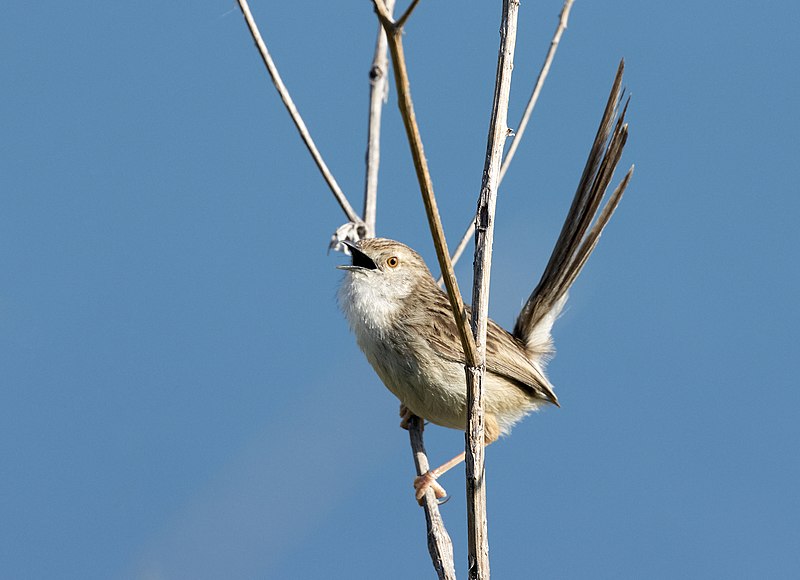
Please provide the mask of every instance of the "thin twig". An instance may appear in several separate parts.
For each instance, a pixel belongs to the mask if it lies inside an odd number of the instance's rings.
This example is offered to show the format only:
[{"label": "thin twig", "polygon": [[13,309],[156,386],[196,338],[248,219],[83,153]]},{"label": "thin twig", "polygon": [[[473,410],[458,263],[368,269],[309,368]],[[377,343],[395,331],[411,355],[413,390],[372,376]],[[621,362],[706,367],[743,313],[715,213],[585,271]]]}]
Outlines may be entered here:
[{"label": "thin twig", "polygon": [[[383,106],[387,99],[388,89],[387,69],[388,63],[386,35],[383,26],[379,23],[374,55],[369,75],[370,79],[370,90],[367,149],[363,219],[367,228],[367,237],[375,237],[378,179],[378,173],[380,161],[380,143],[381,121]],[[391,16],[395,0],[385,0],[388,12]]]},{"label": "thin twig", "polygon": [[[413,0],[406,10],[401,16],[395,23],[395,27],[398,29],[402,29],[408,19],[411,15],[418,4],[420,0]],[[384,0],[387,6],[387,10],[391,13],[391,6],[389,6],[389,3]]]},{"label": "thin twig", "polygon": [[425,155],[410,93],[410,87],[402,43],[402,29],[398,28],[387,11],[384,0],[373,0],[378,16],[386,32],[392,59],[393,70],[398,94],[398,103],[409,143],[416,172],[440,268],[444,275],[445,284],[458,330],[467,365],[474,367],[477,362],[477,355],[474,339],[466,319],[466,312],[450,259]]},{"label": "thin twig", "polygon": [[486,340],[495,208],[500,171],[505,143],[508,136],[507,119],[516,35],[519,0],[503,0],[501,34],[492,111],[490,120],[485,163],[476,216],[475,252],[472,305],[472,324],[479,360],[474,379],[471,383],[467,398],[466,484],[467,491],[469,566],[469,578],[477,580],[489,580],[489,566],[484,457],[484,443],[483,381],[486,359]]},{"label": "thin twig", "polygon": [[[423,507],[425,512],[427,529],[428,547],[434,567],[440,579],[456,580],[452,542],[445,528],[439,509],[438,501],[432,488],[430,488],[425,492]],[[419,417],[413,416],[409,421],[409,434],[417,475],[424,475],[430,468],[423,442],[423,433],[424,423]]]},{"label": "thin twig", "polygon": [[246,0],[237,0],[250,32],[271,78],[285,106],[307,148],[325,180],[339,204],[350,221],[357,224],[362,224],[362,220],[355,212],[325,163],[314,142],[288,91],[285,86],[258,29]]},{"label": "thin twig", "polygon": [[[563,33],[567,27],[570,10],[575,0],[566,0],[561,10],[557,27],[543,64],[519,125],[515,132],[515,136],[506,154],[500,170],[498,185],[502,182],[505,175],[519,145],[548,74]],[[457,263],[474,233],[475,227],[474,221],[471,221],[452,255],[453,264]],[[441,287],[442,281],[441,277],[438,282]]]},{"label": "thin twig", "polygon": [[[439,215],[433,188],[410,93],[410,87],[402,43],[402,30],[392,19],[384,0],[373,0],[377,15],[386,33],[391,54],[395,83],[398,93],[398,104],[406,132],[425,207],[430,229],[441,270],[444,274],[447,291],[456,324],[467,363],[466,367],[474,368],[477,354],[473,336],[469,329],[465,308],[450,260],[442,225]],[[442,538],[429,535],[429,540],[441,544]],[[405,14],[406,18],[417,3],[415,0]],[[436,549],[440,552],[447,550],[440,545]],[[441,570],[437,567],[437,573],[443,578]],[[467,381],[471,380],[468,372]],[[436,557],[433,564],[436,568]]]},{"label": "thin twig", "polygon": [[567,28],[570,11],[574,0],[566,0],[563,6],[559,17],[559,21],[544,62],[539,73],[538,77],[514,137],[505,156],[500,172],[499,180],[502,181],[513,158],[526,129],[533,110],[537,102],[544,83],[549,73],[550,68],[559,44],[564,31]]},{"label": "thin twig", "polygon": [[[380,124],[382,108],[388,89],[386,76],[387,58],[387,40],[383,26],[379,25],[378,37],[371,71],[369,133],[367,159],[367,171],[365,193],[364,217],[370,237],[375,235],[376,206],[380,139]],[[452,543],[440,513],[438,501],[433,490],[428,489],[423,499],[427,533],[427,543],[432,562],[439,578],[443,580],[456,580]],[[424,422],[418,417],[414,416],[409,421],[409,434],[417,475],[424,475],[430,468],[424,445],[423,434]],[[390,15],[394,5],[394,0],[385,0],[387,10]]]}]

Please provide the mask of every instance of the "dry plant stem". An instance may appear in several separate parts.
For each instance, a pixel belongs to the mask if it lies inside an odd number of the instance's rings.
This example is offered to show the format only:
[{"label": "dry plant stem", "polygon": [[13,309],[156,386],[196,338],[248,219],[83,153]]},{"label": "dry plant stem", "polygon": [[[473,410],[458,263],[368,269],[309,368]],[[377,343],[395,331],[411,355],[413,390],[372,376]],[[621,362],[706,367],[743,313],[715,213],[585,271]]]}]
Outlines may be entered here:
[{"label": "dry plant stem", "polygon": [[246,0],[237,0],[239,6],[251,34],[271,78],[285,106],[307,148],[323,177],[349,220],[357,224],[362,224],[362,220],[355,212],[325,163],[314,142],[288,91],[283,82],[259,31]]},{"label": "dry plant stem", "polygon": [[[426,492],[423,505],[426,519],[428,546],[434,567],[440,579],[455,580],[454,560],[452,542],[445,528],[439,509],[439,505],[433,490],[429,488]],[[409,421],[409,435],[415,463],[417,474],[422,475],[430,469],[423,442],[423,421],[419,417],[413,416]]]},{"label": "dry plant stem", "polygon": [[[393,21],[384,0],[373,0],[378,17],[386,33],[390,51],[392,55],[393,72],[398,93],[398,103],[409,143],[440,267],[444,275],[448,295],[468,367],[475,368],[476,352],[473,336],[469,329],[466,312],[451,263],[433,191],[432,184],[423,149],[420,135],[414,112],[402,43],[402,28]],[[445,571],[439,568],[433,551],[442,552],[447,550],[429,534],[429,547],[433,541],[438,546],[430,548],[434,564],[441,579]],[[414,0],[398,22],[405,23],[418,2]],[[429,467],[418,465],[418,474],[423,475]],[[428,490],[426,497],[427,504],[433,492]],[[426,509],[426,520],[430,517]],[[454,578],[454,572],[448,572]]]},{"label": "dry plant stem", "polygon": [[[383,26],[379,24],[374,55],[369,75],[370,79],[370,90],[367,149],[363,219],[366,225],[368,237],[374,237],[376,232],[376,216],[378,177],[380,158],[380,143],[381,121],[383,106],[386,101],[388,93],[387,66],[388,68],[387,41]],[[384,0],[390,16],[394,6],[394,0]]]},{"label": "dry plant stem", "polygon": [[[380,23],[374,58],[370,72],[370,106],[364,212],[364,220],[367,226],[369,236],[375,236],[377,188],[380,145],[380,127],[382,108],[388,92],[388,85],[386,75],[388,62],[387,55],[387,37],[382,25]],[[439,508],[439,504],[433,489],[428,489],[423,499],[427,533],[427,542],[433,565],[440,580],[456,580],[452,542],[446,530]],[[424,422],[418,417],[412,416],[408,425],[409,434],[417,475],[421,476],[430,469],[424,446],[423,434]],[[394,4],[394,0],[385,0],[385,4],[390,17]]]},{"label": "dry plant stem", "polygon": [[[394,24],[395,28],[402,29],[408,19],[411,15],[418,4],[420,0],[412,0],[412,1],[406,10],[401,16]],[[387,10],[390,14],[391,8],[386,0],[382,0],[387,7]]]},{"label": "dry plant stem", "polygon": [[516,35],[519,0],[503,0],[501,34],[492,111],[490,120],[485,163],[476,216],[472,325],[480,364],[469,372],[475,374],[467,394],[467,410],[466,475],[469,553],[469,578],[479,580],[488,580],[490,573],[489,568],[484,457],[484,439],[483,384],[486,356],[486,343],[494,219],[500,171],[505,143],[508,136],[507,119]]},{"label": "dry plant stem", "polygon": [[[431,180],[414,111],[402,42],[402,31],[391,18],[386,8],[384,0],[373,0],[379,18],[386,32],[392,59],[393,71],[398,94],[398,103],[409,143],[439,264],[444,276],[445,284],[464,352],[467,367],[475,367],[477,363],[477,355],[473,336],[469,329],[466,312],[451,262],[434,194]],[[402,18],[407,18],[417,3],[413,2]]]},{"label": "dry plant stem", "polygon": [[[567,27],[569,16],[574,0],[566,0],[563,6],[559,17],[559,21],[548,51],[523,115],[500,170],[499,183],[501,183],[515,154],[536,104],[548,74],[563,33]],[[457,263],[474,233],[475,227],[474,220],[469,225],[452,255],[453,264]],[[440,277],[439,284],[443,282]]]}]

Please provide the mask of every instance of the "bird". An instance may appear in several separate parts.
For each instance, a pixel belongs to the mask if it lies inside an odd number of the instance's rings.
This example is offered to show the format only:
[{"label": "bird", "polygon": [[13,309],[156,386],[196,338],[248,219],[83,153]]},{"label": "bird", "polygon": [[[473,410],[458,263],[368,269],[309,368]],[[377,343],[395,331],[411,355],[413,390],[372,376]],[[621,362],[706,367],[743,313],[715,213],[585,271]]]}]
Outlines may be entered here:
[{"label": "bird", "polygon": [[[465,430],[467,418],[467,402],[463,351],[448,295],[439,287],[421,255],[401,242],[382,237],[343,242],[352,256],[351,264],[337,266],[345,272],[338,293],[338,301],[361,350],[385,386],[400,400],[401,425],[406,427],[412,415],[443,427]],[[546,366],[554,353],[552,328],[566,304],[568,292],[597,243],[602,232],[620,201],[633,172],[633,165],[600,209],[627,138],[628,127],[624,120],[627,105],[618,113],[622,96],[620,67],[588,160],[560,234],[540,280],[523,307],[511,333],[489,318],[487,328],[484,391],[485,445],[494,442],[528,414],[548,405],[560,406],[555,390],[546,375]],[[440,499],[447,493],[436,479],[464,459],[464,453],[414,479],[415,497],[420,503],[429,486]],[[462,315],[470,317],[469,306]]]}]

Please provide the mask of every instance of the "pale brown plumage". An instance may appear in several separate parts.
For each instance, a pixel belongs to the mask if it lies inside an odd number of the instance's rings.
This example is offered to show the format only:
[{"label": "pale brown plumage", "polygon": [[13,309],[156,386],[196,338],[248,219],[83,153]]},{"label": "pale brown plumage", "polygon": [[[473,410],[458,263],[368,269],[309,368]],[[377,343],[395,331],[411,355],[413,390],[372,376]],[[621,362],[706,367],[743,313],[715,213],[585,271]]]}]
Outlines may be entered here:
[{"label": "pale brown plumage", "polygon": [[[463,353],[448,297],[436,284],[422,258],[410,248],[392,240],[375,238],[348,244],[353,257],[351,266],[339,266],[347,271],[340,290],[340,303],[361,349],[386,386],[396,395],[407,410],[436,424],[463,430],[466,426],[466,394]],[[546,403],[559,404],[553,389],[544,373],[544,367],[553,353],[551,329],[566,300],[569,289],[596,245],[602,231],[618,204],[632,174],[632,167],[604,206],[600,207],[627,138],[627,126],[624,122],[626,105],[615,123],[621,96],[621,64],[605,112],[572,204],[553,252],[539,283],[521,311],[512,335],[489,319],[487,331],[486,375],[483,381],[487,444],[509,431],[513,425],[527,414]],[[436,485],[433,480],[441,471],[434,470],[426,477],[418,478],[418,500],[426,485]]]}]

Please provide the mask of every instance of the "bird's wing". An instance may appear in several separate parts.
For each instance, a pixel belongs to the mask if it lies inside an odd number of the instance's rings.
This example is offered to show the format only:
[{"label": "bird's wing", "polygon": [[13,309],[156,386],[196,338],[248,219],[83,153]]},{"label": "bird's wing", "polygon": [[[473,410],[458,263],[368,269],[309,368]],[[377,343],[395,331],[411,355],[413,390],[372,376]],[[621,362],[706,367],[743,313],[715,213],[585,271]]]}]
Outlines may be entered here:
[{"label": "bird's wing", "polygon": [[532,389],[537,397],[545,399],[558,406],[558,401],[551,385],[542,371],[529,360],[525,354],[524,344],[490,319],[488,323],[487,332],[486,365],[487,371],[506,377],[516,383],[521,383],[527,390]]},{"label": "bird's wing", "polygon": [[[523,343],[514,337],[490,319],[487,328],[486,371],[504,377],[525,391],[558,405],[557,399],[549,382],[542,372],[530,362],[526,356]],[[440,300],[426,303],[426,309],[436,308],[439,312],[429,312],[419,319],[429,323],[433,320],[436,326],[429,332],[419,332],[416,336],[424,336],[437,354],[443,358],[461,364],[466,364],[459,335],[449,305]],[[471,310],[467,306],[467,316],[471,317]]]}]

